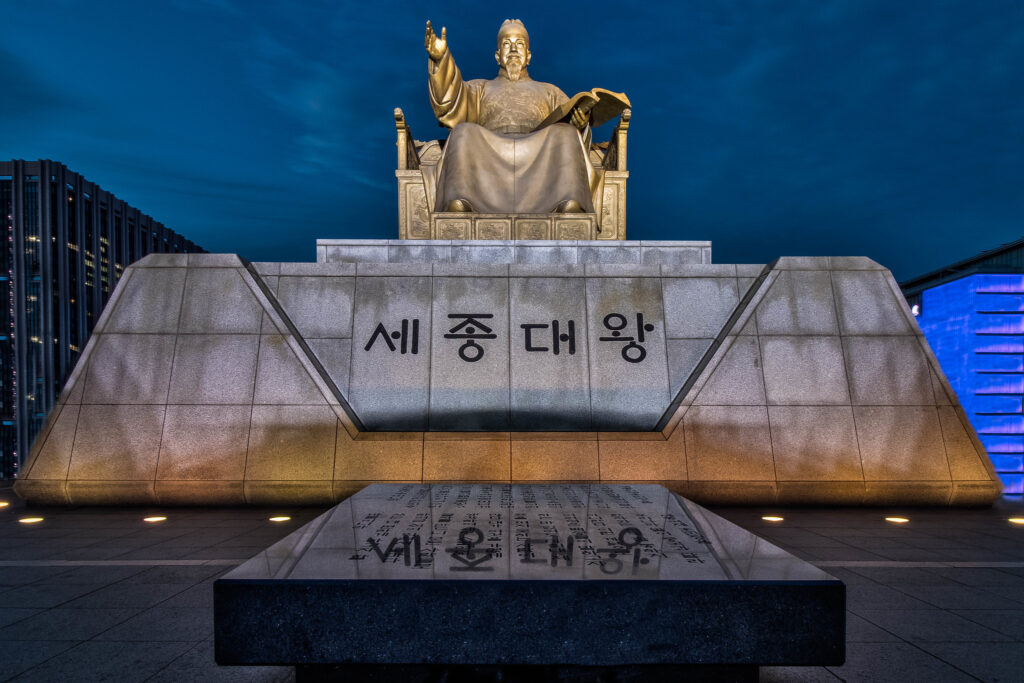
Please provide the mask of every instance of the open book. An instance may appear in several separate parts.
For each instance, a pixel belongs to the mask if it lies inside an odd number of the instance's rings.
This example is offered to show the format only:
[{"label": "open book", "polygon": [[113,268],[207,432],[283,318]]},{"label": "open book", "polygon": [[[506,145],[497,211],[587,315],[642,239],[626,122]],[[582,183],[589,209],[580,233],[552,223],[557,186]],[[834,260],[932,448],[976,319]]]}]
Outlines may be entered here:
[{"label": "open book", "polygon": [[620,115],[627,108],[631,106],[628,97],[623,93],[617,93],[601,88],[595,88],[590,91],[580,92],[558,107],[541,123],[533,130],[538,130],[555,123],[564,122],[570,122],[571,112],[577,105],[585,108],[589,107],[591,118],[590,123],[591,127],[598,127]]}]

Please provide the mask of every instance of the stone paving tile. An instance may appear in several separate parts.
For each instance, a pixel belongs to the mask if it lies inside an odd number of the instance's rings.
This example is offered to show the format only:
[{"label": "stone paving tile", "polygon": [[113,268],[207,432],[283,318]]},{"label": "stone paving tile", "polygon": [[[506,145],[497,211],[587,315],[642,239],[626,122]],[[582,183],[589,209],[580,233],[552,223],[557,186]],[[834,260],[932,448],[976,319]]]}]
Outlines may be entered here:
[{"label": "stone paving tile", "polygon": [[895,643],[866,643],[848,650],[846,663],[840,667],[827,667],[828,670],[847,683],[957,683],[977,680],[962,671],[908,643],[899,642]]},{"label": "stone paving tile", "polygon": [[935,551],[909,547],[901,548],[892,547],[894,548],[880,548],[875,552],[886,560],[897,561],[934,562],[944,561],[948,559],[948,551]]},{"label": "stone paving tile", "polygon": [[900,609],[907,610],[932,608],[931,605],[892,588],[880,585],[848,585],[847,590],[847,609],[861,615],[865,610],[882,609],[889,610]]},{"label": "stone paving tile", "polygon": [[183,556],[181,559],[198,560],[223,559],[231,559],[246,560],[258,554],[267,548],[272,542],[265,545],[241,546],[237,546],[229,548],[219,548],[215,547],[200,549]]},{"label": "stone paving tile", "polygon": [[[50,554],[43,558],[37,559],[51,559],[83,561],[103,560],[108,561],[125,553],[124,549],[116,545],[116,539],[103,544],[79,548],[69,551]],[[21,559],[30,559],[28,558],[18,558]]]},{"label": "stone paving tile", "polygon": [[213,637],[214,624],[212,608],[182,607],[154,607],[141,612],[96,636],[96,640],[137,641],[157,640],[176,641]]},{"label": "stone paving tile", "polygon": [[1019,587],[1024,593],[1024,567],[1021,575],[1013,574],[1014,568],[997,569],[974,567],[969,568],[949,567],[929,568],[930,572],[964,585],[977,587],[1014,586]]},{"label": "stone paving tile", "polygon": [[[113,556],[109,559],[123,561],[146,560],[174,560],[187,559],[191,553],[206,550],[206,546],[193,546],[172,547],[158,546],[139,548]],[[215,548],[219,557],[224,557],[225,553],[222,549]],[[213,559],[211,555],[203,559]]]},{"label": "stone paving tile", "polygon": [[1011,640],[1008,636],[947,611],[939,609],[909,610],[886,609],[884,610],[865,610],[857,612],[859,616],[904,640],[915,643],[928,642],[995,642]]},{"label": "stone paving tile", "polygon": [[39,682],[52,681],[59,683],[80,680],[103,680],[131,683],[144,681],[159,671],[191,647],[192,642],[156,642],[136,643],[128,648],[121,642],[86,641],[28,670],[13,680]]},{"label": "stone paving tile", "polygon": [[822,667],[761,667],[759,673],[759,683],[835,683],[841,680],[827,669]]},{"label": "stone paving tile", "polygon": [[938,537],[920,536],[916,536],[905,541],[908,545],[919,548],[933,550],[939,550],[960,549],[964,547],[965,543],[969,546],[970,544],[961,539],[957,539]]},{"label": "stone paving tile", "polygon": [[[76,641],[38,640],[18,643],[16,647],[5,647],[3,655],[0,659],[0,680],[7,680],[77,645]],[[72,677],[67,677],[64,682],[75,679]],[[30,677],[30,680],[38,680]]]},{"label": "stone paving tile", "polygon": [[133,617],[139,610],[102,608],[88,609],[54,608],[42,612],[17,623],[0,629],[0,641],[22,641],[45,640],[59,634],[61,638],[80,641],[92,638]]},{"label": "stone paving tile", "polygon": [[42,611],[40,608],[0,608],[0,628],[18,622]]},{"label": "stone paving tile", "polygon": [[209,681],[213,683],[245,683],[251,681],[258,683],[283,683],[294,680],[294,667],[251,667],[217,666],[214,659],[213,638],[200,642],[181,656],[174,660],[148,681],[155,683],[178,683],[182,681]]},{"label": "stone paving tile", "polygon": [[91,584],[98,585],[115,583],[137,574],[147,568],[143,566],[97,566],[78,566],[67,568],[53,580],[64,584]]},{"label": "stone paving tile", "polygon": [[802,553],[798,556],[813,562],[818,560],[827,561],[863,561],[876,560],[874,561],[889,559],[881,554],[848,546],[844,548],[817,548],[801,549]]},{"label": "stone paving tile", "polygon": [[968,609],[966,610],[952,610],[955,614],[991,629],[1004,634],[1016,640],[1024,642],[1024,609],[1012,610],[1007,609],[985,610]]},{"label": "stone paving tile", "polygon": [[213,592],[212,581],[207,581],[188,588],[160,603],[160,607],[173,608],[213,608]]},{"label": "stone paving tile", "polygon": [[232,568],[219,565],[191,565],[187,566],[175,565],[159,566],[150,568],[140,567],[142,571],[124,580],[125,585],[137,583],[142,584],[158,583],[157,584],[183,583],[191,585],[214,576]]},{"label": "stone paving tile", "polygon": [[[965,586],[935,586],[931,585],[919,586],[900,585],[897,589],[902,592],[936,607],[944,609],[999,609],[1006,606],[1006,600],[983,589],[975,589]],[[1019,596],[1024,599],[1024,591]]]},{"label": "stone paving tile", "polygon": [[953,643],[932,643],[920,644],[921,648],[948,663],[984,681],[1007,682],[1020,681],[1024,675],[1021,664],[1022,645],[1018,643]]},{"label": "stone paving tile", "polygon": [[279,539],[303,525],[292,523],[269,527],[234,536],[218,544],[219,547],[249,546],[268,545]]},{"label": "stone paving tile", "polygon": [[5,590],[6,587],[23,585],[33,583],[49,577],[66,573],[68,568],[62,567],[36,566],[0,566],[0,591]]},{"label": "stone paving tile", "polygon": [[843,537],[843,542],[852,547],[867,549],[878,552],[893,549],[905,549],[914,547],[908,543],[906,539],[901,539],[890,537],[851,536],[849,537]]},{"label": "stone paving tile", "polygon": [[1024,607],[1024,590],[1015,586],[988,586],[976,589],[977,590],[994,595],[1003,600],[1006,607]]},{"label": "stone paving tile", "polygon": [[[103,588],[106,584],[73,584],[53,583],[54,579],[50,580],[13,588],[0,593],[0,607],[31,608],[52,608]],[[104,607],[109,605],[101,604],[98,607]]]},{"label": "stone paving tile", "polygon": [[943,560],[947,562],[995,562],[1018,561],[1024,561],[1016,556],[1010,556],[1004,551],[981,549],[976,549],[968,551],[961,549],[952,549],[944,552]]},{"label": "stone paving tile", "polygon": [[869,579],[888,586],[924,586],[939,585],[960,586],[956,581],[936,573],[929,569],[906,567],[891,568],[887,567],[854,567],[850,570]]},{"label": "stone paving tile", "polygon": [[858,643],[885,642],[900,641],[899,637],[855,614],[847,611],[846,637],[848,648],[853,644]]},{"label": "stone paving tile", "polygon": [[155,605],[186,589],[182,584],[116,584],[104,587],[67,603],[67,607],[95,608],[104,607],[131,608],[147,608]]},{"label": "stone paving tile", "polygon": [[1001,567],[999,570],[1000,572],[1012,574],[1017,576],[1024,577],[1024,567]]},{"label": "stone paving tile", "polygon": [[859,573],[852,568],[848,568],[835,566],[827,566],[822,569],[832,576],[844,582],[848,587],[854,585],[862,586],[867,585],[879,585],[876,581]]}]

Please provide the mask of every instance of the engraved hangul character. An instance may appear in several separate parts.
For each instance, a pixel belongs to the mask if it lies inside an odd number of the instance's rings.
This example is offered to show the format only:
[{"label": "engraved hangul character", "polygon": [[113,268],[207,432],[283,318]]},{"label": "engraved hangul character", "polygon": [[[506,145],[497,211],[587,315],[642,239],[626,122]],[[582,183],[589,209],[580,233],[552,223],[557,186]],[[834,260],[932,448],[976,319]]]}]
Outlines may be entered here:
[{"label": "engraved hangul character", "polygon": [[641,565],[646,565],[651,561],[647,558],[641,557],[641,544],[646,540],[638,528],[632,527],[626,527],[620,531],[616,538],[615,545],[605,548],[600,548],[595,551],[600,555],[604,554],[608,556],[598,560],[601,572],[607,574],[618,574],[622,569],[625,563],[616,556],[632,554],[631,573],[635,575]]},{"label": "engraved hangul character", "polygon": [[370,351],[379,338],[383,340],[391,352],[396,351],[396,344],[391,340],[399,340],[400,354],[418,354],[419,344],[419,319],[402,319],[400,330],[389,332],[383,323],[378,323],[370,338],[364,347],[364,351]]},{"label": "engraved hangul character", "polygon": [[[570,320],[565,324],[566,331],[561,331],[560,321],[552,320],[550,324],[521,324],[520,326],[524,331],[525,350],[529,352],[545,352],[550,351],[555,355],[559,355],[561,351],[561,345],[567,342],[567,350],[569,355],[576,355],[576,340],[575,321]],[[552,333],[552,347],[534,345],[533,330],[547,329],[550,328]]]},{"label": "engraved hangul character", "polygon": [[481,319],[488,319],[493,318],[494,314],[473,313],[475,314],[449,314],[448,318],[453,320],[462,319],[462,321],[450,329],[448,333],[443,336],[447,339],[462,339],[466,340],[458,350],[459,357],[466,362],[476,362],[484,356],[484,348],[474,340],[481,339],[494,339],[497,335],[492,332],[492,328],[481,322]]},{"label": "engraved hangul character", "polygon": [[623,336],[623,332],[628,323],[626,316],[618,313],[610,313],[603,318],[604,327],[611,331],[611,335],[606,337],[599,337],[600,341],[630,342],[621,349],[621,357],[629,363],[638,363],[644,360],[647,354],[646,350],[641,344],[645,343],[646,332],[654,331],[654,324],[643,323],[643,313],[636,313],[636,322],[637,328],[636,337]]},{"label": "engraved hangul character", "polygon": [[478,549],[477,546],[481,545],[485,537],[483,532],[475,527],[465,527],[458,533],[458,542],[456,546],[446,549],[449,555],[461,565],[449,567],[449,571],[492,571],[494,566],[479,566],[494,558],[494,548],[488,548]]}]

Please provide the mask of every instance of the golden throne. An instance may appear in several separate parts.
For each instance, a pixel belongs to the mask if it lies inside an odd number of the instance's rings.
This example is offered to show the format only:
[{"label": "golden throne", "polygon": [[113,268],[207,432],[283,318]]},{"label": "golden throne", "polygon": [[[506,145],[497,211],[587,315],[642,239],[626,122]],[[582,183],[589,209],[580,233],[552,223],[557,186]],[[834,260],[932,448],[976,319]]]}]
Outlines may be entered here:
[{"label": "golden throne", "polygon": [[511,214],[449,213],[436,211],[434,205],[433,171],[441,157],[444,140],[424,142],[414,140],[402,110],[396,107],[394,114],[397,137],[397,170],[399,239],[532,240],[625,240],[626,233],[627,136],[631,114],[630,109],[625,109],[616,125],[609,141],[591,144],[589,158],[595,169],[603,176],[598,187],[600,202],[599,214]]}]

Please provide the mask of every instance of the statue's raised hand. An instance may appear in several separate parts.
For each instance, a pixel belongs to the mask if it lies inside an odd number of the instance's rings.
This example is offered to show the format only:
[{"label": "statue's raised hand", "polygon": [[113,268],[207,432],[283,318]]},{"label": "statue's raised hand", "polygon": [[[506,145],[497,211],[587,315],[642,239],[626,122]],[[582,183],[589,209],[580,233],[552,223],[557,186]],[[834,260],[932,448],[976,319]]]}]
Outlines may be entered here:
[{"label": "statue's raised hand", "polygon": [[446,28],[442,26],[442,31],[440,37],[435,34],[430,21],[426,21],[425,43],[425,47],[431,60],[437,62],[442,58],[447,50],[446,32]]}]

